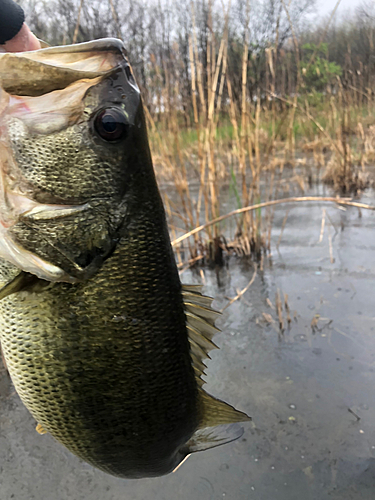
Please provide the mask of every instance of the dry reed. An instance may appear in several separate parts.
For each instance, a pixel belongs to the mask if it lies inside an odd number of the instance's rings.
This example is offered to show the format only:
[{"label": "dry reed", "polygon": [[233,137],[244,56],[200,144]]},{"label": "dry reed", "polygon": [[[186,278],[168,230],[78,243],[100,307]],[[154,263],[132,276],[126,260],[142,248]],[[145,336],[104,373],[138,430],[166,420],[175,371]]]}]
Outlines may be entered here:
[{"label": "dry reed", "polygon": [[[277,43],[265,51],[264,69],[265,81],[261,88],[251,88],[251,74],[260,70],[249,54],[249,32],[244,35],[241,60],[241,85],[235,89],[232,75],[229,70],[228,31],[229,8],[225,11],[222,35],[218,38],[212,27],[211,3],[208,4],[208,28],[207,50],[203,53],[198,42],[193,1],[191,5],[192,30],[188,42],[190,77],[188,91],[182,92],[183,83],[178,68],[182,66],[177,48],[162,65],[151,57],[148,95],[154,96],[146,109],[151,144],[158,178],[161,184],[175,186],[175,194],[165,189],[163,193],[175,249],[180,269],[208,262],[222,263],[225,252],[249,256],[260,262],[271,248],[271,231],[275,205],[289,201],[309,201],[309,197],[299,197],[316,178],[332,186],[334,194],[349,196],[360,194],[371,183],[368,166],[375,161],[375,105],[372,93],[368,89],[369,73],[348,70],[342,78],[338,77],[326,87],[326,91],[317,96],[307,92],[301,65],[302,57],[295,30],[292,25],[292,48],[287,51],[277,50]],[[228,229],[220,223],[237,215],[231,227],[233,237],[227,242]],[[319,42],[308,63],[307,69],[313,65],[332,15]],[[354,202],[331,197],[330,201],[356,206]],[[282,0],[282,5],[289,19],[288,4]],[[247,0],[246,16],[250,16],[250,4]],[[188,246],[179,245],[185,239]]]}]

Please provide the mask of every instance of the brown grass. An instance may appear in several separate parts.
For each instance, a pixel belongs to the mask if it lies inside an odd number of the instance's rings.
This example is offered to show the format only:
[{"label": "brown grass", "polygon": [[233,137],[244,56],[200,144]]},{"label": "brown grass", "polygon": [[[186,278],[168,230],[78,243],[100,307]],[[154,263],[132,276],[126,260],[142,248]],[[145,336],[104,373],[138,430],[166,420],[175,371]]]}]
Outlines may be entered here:
[{"label": "brown grass", "polygon": [[[158,66],[155,58],[150,61],[153,76],[150,80],[148,94],[154,97],[146,112],[155,166],[160,184],[174,187],[172,195],[170,189],[162,190],[178,262],[180,268],[211,262],[222,264],[226,254],[231,253],[241,256],[249,256],[261,263],[270,251],[274,206],[280,198],[302,196],[306,188],[318,178],[332,187],[334,195],[357,196],[370,184],[368,166],[375,162],[375,102],[363,79],[354,71],[347,71],[345,86],[339,77],[315,103],[315,97],[305,91],[301,70],[297,72],[296,79],[292,87],[294,97],[289,97],[291,81],[277,80],[290,63],[291,52],[278,52],[271,46],[266,52],[266,79],[264,87],[250,91],[249,74],[256,69],[249,55],[247,34],[242,47],[242,79],[240,100],[235,99],[232,77],[228,70],[228,12],[224,13],[225,23],[222,38],[216,39],[211,29],[205,61],[199,51],[192,9],[193,29],[189,39],[190,75],[190,102],[184,111],[180,76],[168,65]],[[298,69],[300,58],[298,42],[293,30],[294,57]],[[229,227],[222,224],[230,219],[226,215],[235,206],[238,210]],[[171,54],[172,66],[178,69],[180,56],[177,50]],[[283,2],[287,14],[287,5]]]}]

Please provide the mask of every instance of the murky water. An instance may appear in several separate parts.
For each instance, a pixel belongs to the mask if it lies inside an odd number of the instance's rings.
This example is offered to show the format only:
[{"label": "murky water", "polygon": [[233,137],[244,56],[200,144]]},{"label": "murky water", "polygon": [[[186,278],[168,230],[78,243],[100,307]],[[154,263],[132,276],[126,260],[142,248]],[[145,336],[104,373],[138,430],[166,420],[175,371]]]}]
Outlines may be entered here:
[{"label": "murky water", "polygon": [[[35,432],[35,422],[20,402],[4,370],[0,368],[0,500],[143,500],[208,499],[243,500],[329,500],[374,499],[375,485],[375,213],[363,211],[361,217],[356,209],[342,210],[327,206],[325,233],[320,243],[322,205],[301,203],[290,210],[278,251],[276,246],[287,207],[277,207],[274,223],[272,265],[268,264],[257,275],[253,284],[243,296],[226,309],[219,325],[223,331],[214,338],[221,349],[212,353],[207,372],[207,390],[253,416],[253,422],[245,425],[245,433],[238,442],[192,456],[175,474],[156,479],[124,480],[111,477],[84,464],[47,435],[41,436]],[[228,269],[204,271],[205,292],[217,298],[215,306],[220,309],[249,283],[254,271],[252,267],[231,261]],[[275,305],[277,289],[282,299],[282,313],[285,329],[281,333]],[[182,277],[184,282],[200,282],[200,277],[187,271]],[[289,327],[283,294],[287,295],[291,321]],[[373,203],[373,192],[363,202]]]}]

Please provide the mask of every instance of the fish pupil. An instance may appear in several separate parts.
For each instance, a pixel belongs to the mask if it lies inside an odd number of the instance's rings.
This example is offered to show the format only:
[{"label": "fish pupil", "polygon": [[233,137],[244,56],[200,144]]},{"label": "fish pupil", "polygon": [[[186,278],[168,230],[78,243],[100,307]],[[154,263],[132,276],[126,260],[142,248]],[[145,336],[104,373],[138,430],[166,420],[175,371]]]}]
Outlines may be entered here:
[{"label": "fish pupil", "polygon": [[111,116],[104,116],[102,120],[102,124],[104,129],[107,133],[112,133],[116,131],[117,127],[117,123],[113,117]]},{"label": "fish pupil", "polygon": [[129,128],[129,124],[127,118],[125,114],[122,110],[115,108],[108,108],[100,111],[96,116],[94,122],[94,126],[96,131],[103,140],[110,142],[119,141],[124,138],[128,135]]}]

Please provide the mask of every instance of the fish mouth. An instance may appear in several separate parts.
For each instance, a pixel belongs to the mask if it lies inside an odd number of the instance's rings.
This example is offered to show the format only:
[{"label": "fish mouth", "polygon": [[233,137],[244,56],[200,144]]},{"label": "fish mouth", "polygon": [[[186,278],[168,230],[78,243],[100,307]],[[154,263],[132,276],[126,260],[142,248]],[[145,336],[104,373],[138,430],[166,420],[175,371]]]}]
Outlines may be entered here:
[{"label": "fish mouth", "polygon": [[[29,176],[18,164],[12,148],[10,124],[20,123],[30,137],[56,134],[74,125],[81,127],[84,123],[84,97],[91,88],[102,83],[108,76],[115,82],[118,72],[124,72],[128,86],[124,102],[130,115],[135,115],[139,105],[139,90],[132,75],[122,42],[114,39],[105,39],[77,45],[49,48],[31,52],[0,55],[0,258],[11,263],[19,269],[48,281],[74,283],[85,281],[93,276],[115,249],[126,212],[125,195],[121,189],[103,191],[95,185],[93,190],[72,190],[72,198],[68,189],[57,195],[52,183],[40,183],[36,187],[35,177]],[[27,156],[23,162],[29,175],[34,166]],[[93,138],[93,148],[98,146]]]},{"label": "fish mouth", "polygon": [[104,261],[113,251],[117,243],[116,234],[124,219],[126,211],[124,200],[115,200],[103,197],[83,200],[65,201],[47,192],[39,190],[25,179],[4,145],[0,143],[0,257],[23,271],[34,275],[41,279],[51,282],[79,283],[91,278],[99,269]]}]

